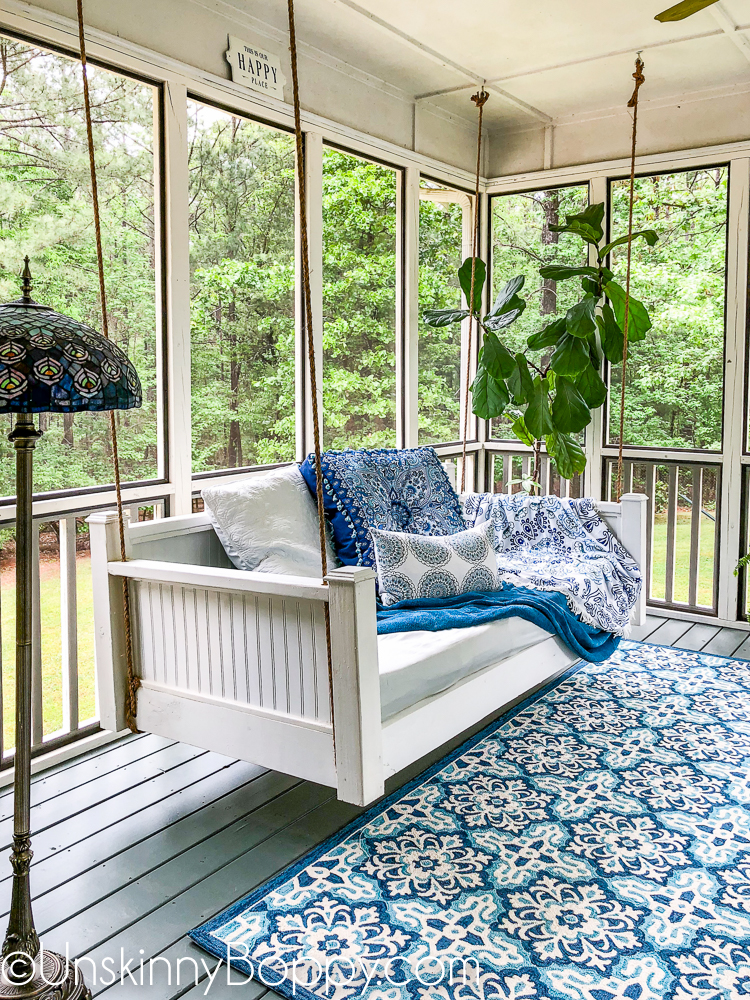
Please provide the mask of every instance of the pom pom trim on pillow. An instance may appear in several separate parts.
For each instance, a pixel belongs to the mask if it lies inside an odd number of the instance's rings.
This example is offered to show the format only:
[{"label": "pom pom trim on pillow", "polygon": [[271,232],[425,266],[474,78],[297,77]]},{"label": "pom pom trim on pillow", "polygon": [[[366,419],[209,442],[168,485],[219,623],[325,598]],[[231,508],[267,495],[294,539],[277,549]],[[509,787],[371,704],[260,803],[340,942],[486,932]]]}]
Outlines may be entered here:
[{"label": "pom pom trim on pillow", "polygon": [[385,607],[405,600],[446,598],[477,591],[484,592],[498,590],[498,578],[494,545],[494,526],[489,522],[448,536],[430,536],[371,529],[376,558],[380,600]]}]

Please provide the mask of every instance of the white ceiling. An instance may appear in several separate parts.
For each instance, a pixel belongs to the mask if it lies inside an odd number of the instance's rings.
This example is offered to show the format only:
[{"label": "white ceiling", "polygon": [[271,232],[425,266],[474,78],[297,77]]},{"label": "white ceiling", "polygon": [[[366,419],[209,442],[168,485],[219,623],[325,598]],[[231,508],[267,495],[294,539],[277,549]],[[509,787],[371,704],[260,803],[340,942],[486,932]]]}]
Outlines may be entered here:
[{"label": "white ceiling", "polygon": [[[469,97],[484,80],[492,97],[484,110],[488,128],[517,129],[624,106],[631,94],[634,53],[642,48],[647,82],[641,94],[644,101],[664,102],[698,93],[750,83],[750,0],[724,0],[681,22],[661,24],[653,16],[670,3],[666,0],[460,0],[296,0],[298,37],[305,42],[413,97],[473,123],[476,116]],[[285,28],[286,4],[281,0],[257,4],[254,0],[242,0],[237,5],[279,28]]]}]

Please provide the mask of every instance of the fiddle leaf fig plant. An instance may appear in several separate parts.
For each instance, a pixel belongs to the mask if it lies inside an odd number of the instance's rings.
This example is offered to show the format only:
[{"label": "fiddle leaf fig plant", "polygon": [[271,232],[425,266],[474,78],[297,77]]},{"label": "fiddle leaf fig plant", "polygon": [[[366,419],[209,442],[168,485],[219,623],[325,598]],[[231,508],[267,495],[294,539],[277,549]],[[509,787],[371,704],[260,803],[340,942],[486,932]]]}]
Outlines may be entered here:
[{"label": "fiddle leaf fig plant", "polygon": [[[482,293],[486,278],[486,265],[476,257],[472,314],[483,334],[476,375],[471,387],[473,412],[482,419],[496,419],[506,414],[518,439],[535,450],[534,472],[529,481],[529,489],[538,489],[542,441],[562,478],[569,479],[586,467],[585,455],[576,437],[591,421],[593,411],[604,405],[608,388],[601,375],[603,355],[611,365],[621,364],[623,356],[626,291],[604,263],[612,249],[641,238],[651,247],[659,240],[656,231],[645,230],[620,237],[603,246],[604,203],[598,203],[580,213],[566,216],[565,224],[549,226],[552,232],[571,235],[596,249],[596,264],[588,266],[545,265],[538,270],[542,279],[558,282],[579,278],[583,295],[567,312],[527,338],[525,350],[513,352],[503,342],[503,334],[523,313],[527,304],[520,294],[526,280],[522,274],[511,278],[500,291],[487,315],[481,316]],[[472,257],[466,258],[457,273],[467,305],[464,309],[426,310],[423,318],[428,325],[442,328],[470,317]],[[645,306],[630,293],[628,335],[630,344],[643,340],[652,324]]]}]

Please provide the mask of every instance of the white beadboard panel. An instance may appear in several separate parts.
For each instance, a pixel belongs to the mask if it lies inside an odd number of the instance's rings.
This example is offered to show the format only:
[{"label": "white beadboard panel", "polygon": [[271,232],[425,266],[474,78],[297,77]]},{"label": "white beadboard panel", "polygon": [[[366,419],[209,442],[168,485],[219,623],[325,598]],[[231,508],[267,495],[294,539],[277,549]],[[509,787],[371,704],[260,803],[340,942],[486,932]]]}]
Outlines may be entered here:
[{"label": "white beadboard panel", "polygon": [[138,628],[140,674],[142,679],[171,689],[187,691],[325,723],[330,723],[330,702],[323,606],[320,602],[187,587],[176,584],[141,581],[134,584],[134,606]]}]

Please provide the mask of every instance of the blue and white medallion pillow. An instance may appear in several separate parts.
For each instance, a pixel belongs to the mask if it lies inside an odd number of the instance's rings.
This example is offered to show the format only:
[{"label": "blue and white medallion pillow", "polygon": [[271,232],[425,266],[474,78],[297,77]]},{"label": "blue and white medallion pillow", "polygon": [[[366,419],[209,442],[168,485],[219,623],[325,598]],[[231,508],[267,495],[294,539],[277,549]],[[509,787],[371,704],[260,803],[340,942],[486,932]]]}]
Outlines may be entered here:
[{"label": "blue and white medallion pillow", "polygon": [[[434,449],[427,447],[410,449],[367,449],[324,452],[321,457],[324,508],[333,528],[335,552],[344,565],[375,566],[370,529],[375,528],[393,532],[412,532],[422,535],[445,536],[466,528],[457,495]],[[314,497],[316,490],[315,456],[309,455],[299,469]]]},{"label": "blue and white medallion pillow", "polygon": [[494,548],[494,527],[490,521],[478,527],[443,536],[430,536],[372,528],[371,533],[374,544],[380,600],[385,607],[404,600],[446,598],[472,592],[495,591],[499,585]]}]

